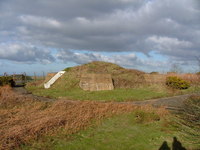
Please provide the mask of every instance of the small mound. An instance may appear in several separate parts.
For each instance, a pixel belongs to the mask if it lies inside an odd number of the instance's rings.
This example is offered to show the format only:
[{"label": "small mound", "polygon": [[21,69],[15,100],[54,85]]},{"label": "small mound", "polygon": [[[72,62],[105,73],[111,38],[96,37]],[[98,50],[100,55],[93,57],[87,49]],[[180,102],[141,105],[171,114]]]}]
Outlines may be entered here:
[{"label": "small mound", "polygon": [[137,87],[143,83],[145,82],[144,74],[146,74],[143,72],[138,70],[132,69],[126,69],[115,64],[106,62],[95,61],[90,63],[74,67],[63,69],[67,72],[53,85],[53,88],[55,88],[59,87],[68,89],[73,88],[78,88],[79,86],[78,87],[80,80],[82,74],[90,73],[101,74],[111,74],[113,81],[114,87],[117,88],[133,88]]}]

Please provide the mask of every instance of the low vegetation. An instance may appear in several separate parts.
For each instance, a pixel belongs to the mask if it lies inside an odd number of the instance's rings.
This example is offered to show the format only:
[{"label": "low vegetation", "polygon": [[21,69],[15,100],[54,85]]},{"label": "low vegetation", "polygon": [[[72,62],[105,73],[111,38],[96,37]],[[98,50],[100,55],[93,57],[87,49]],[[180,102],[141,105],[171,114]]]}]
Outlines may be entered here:
[{"label": "low vegetation", "polygon": [[168,77],[167,77],[166,81],[166,85],[172,88],[178,89],[182,89],[180,90],[184,89],[188,89],[190,87],[190,83],[176,76],[170,76]]},{"label": "low vegetation", "polygon": [[18,148],[23,149],[45,149],[54,150],[58,149],[61,150],[67,149],[71,150],[78,149],[88,150],[97,149],[105,149],[105,150],[113,148],[118,150],[125,149],[147,149],[151,150],[158,149],[165,140],[171,145],[173,136],[177,136],[179,140],[181,140],[185,147],[196,148],[190,143],[180,134],[179,127],[174,128],[172,116],[163,108],[159,108],[155,109],[149,106],[145,106],[137,107],[132,105],[115,103],[110,102],[106,103],[89,101],[75,101],[59,100],[51,102],[45,102],[39,101],[28,95],[21,95],[12,91],[12,88],[8,86],[0,87],[0,149],[14,149]]},{"label": "low vegetation", "polygon": [[165,109],[161,108],[156,110],[148,106],[142,107],[144,108],[134,110],[133,112],[128,112],[103,119],[102,121],[93,122],[87,129],[80,131],[74,134],[66,135],[64,130],[59,131],[55,136],[43,136],[43,138],[38,140],[34,142],[30,145],[24,145],[22,148],[26,150],[34,148],[37,149],[62,150],[66,149],[71,150],[79,150],[77,149],[86,150],[91,150],[95,149],[100,150],[108,150],[112,149],[121,150],[129,150],[133,149],[144,150],[157,150],[165,143],[170,147],[174,148],[172,143],[174,143],[173,138],[176,137],[183,147],[189,148],[187,150],[198,148],[192,144],[190,144],[188,140],[183,137],[177,129],[173,127],[173,123],[170,118],[174,117],[168,113]]},{"label": "low vegetation", "polygon": [[190,140],[191,144],[195,145],[199,147],[200,147],[200,113],[200,96],[191,96],[185,103],[183,109],[184,109],[183,113],[179,114],[177,118],[179,126],[181,126],[180,130],[181,130],[185,137]]},{"label": "low vegetation", "polygon": [[[120,150],[139,149],[144,150],[146,149],[151,150],[158,149],[164,140],[168,139],[171,140],[171,135],[167,131],[163,131],[163,129],[170,130],[164,126],[164,119],[161,119],[163,115],[168,115],[168,113],[164,110],[157,111],[153,109],[148,109],[148,111],[142,108],[142,110],[137,110],[134,112],[120,114],[115,116],[103,119],[100,123],[95,122],[93,125],[86,129],[72,135],[66,136],[63,135],[63,132],[60,132],[57,136],[49,137],[45,136],[45,140],[36,142],[29,146],[25,146],[24,148],[29,149],[32,147],[35,147],[39,149],[44,148],[51,150],[66,150],[64,149],[73,150],[79,150],[77,149],[86,150],[90,150],[94,149],[101,150],[109,150],[111,149]],[[148,115],[149,112],[152,115]]]},{"label": "low vegetation", "polygon": [[0,88],[0,120],[1,118],[0,127],[0,149],[12,149],[20,146],[24,144],[28,144],[32,140],[36,140],[44,135],[52,135],[61,128],[65,130],[67,134],[71,134],[83,129],[89,125],[92,120],[101,120],[102,118],[111,116],[115,114],[120,114],[126,112],[130,112],[137,108],[134,106],[130,106],[126,104],[102,103],[84,101],[86,102],[74,102],[61,100],[53,103],[47,102],[41,102],[37,101],[32,98],[27,96],[19,95],[13,92],[10,87],[6,87]]},{"label": "low vegetation", "polygon": [[[169,113],[162,108],[157,110],[156,110],[148,106],[142,107],[141,108],[131,105],[126,104],[106,103],[102,103],[86,101],[83,102],[79,101],[74,102],[74,101],[59,100],[55,102],[45,102],[37,101],[32,97],[20,95],[12,91],[12,89],[8,86],[0,88],[0,120],[1,118],[0,127],[0,149],[14,149],[18,147],[24,149],[32,147],[40,146],[44,148],[44,144],[49,145],[48,149],[55,148],[49,147],[53,145],[56,147],[60,145],[55,145],[55,139],[52,139],[59,136],[62,142],[63,134],[68,140],[73,136],[79,135],[80,133],[85,131],[86,127],[95,127],[100,124],[103,118],[112,118],[113,115],[119,115],[119,119],[130,115],[133,120],[132,125],[136,123],[140,124],[151,123],[151,122],[160,121],[162,117]],[[51,141],[51,142],[47,144],[48,141],[45,141],[46,137],[51,137]],[[125,125],[122,120],[118,120],[117,122]],[[130,130],[128,128],[127,132]],[[39,142],[44,141],[41,143]]]},{"label": "low vegetation", "polygon": [[152,86],[152,87],[139,88],[131,89],[117,89],[109,91],[85,91],[79,88],[74,88],[66,90],[66,89],[59,88],[55,88],[45,89],[42,87],[40,88],[36,86],[27,86],[27,89],[33,93],[35,95],[43,96],[52,98],[56,98],[72,100],[81,100],[100,101],[121,101],[119,102],[128,101],[139,101],[143,100],[156,98],[168,96],[168,92],[163,89],[158,89]]},{"label": "low vegetation", "polygon": [[[116,115],[132,116],[131,118],[136,120],[131,123],[134,124],[134,122],[141,123],[148,123],[161,120],[160,119],[167,114],[168,114],[163,108],[156,110],[148,106],[139,108],[135,106],[126,104],[106,103],[91,102],[87,101],[82,102],[78,101],[74,102],[71,101],[59,100],[55,102],[42,102],[34,100],[34,98],[28,96],[20,95],[12,91],[13,90],[8,86],[0,88],[0,120],[1,118],[0,127],[0,149],[13,149],[19,147],[26,147],[33,146],[34,141],[37,143],[45,137],[56,137],[58,132],[63,135],[64,134],[68,137],[72,136],[79,131],[83,130],[92,125],[95,120],[95,126],[99,124],[103,118],[107,118]],[[123,125],[123,120],[119,120]],[[128,114],[132,112],[136,112],[133,114]],[[150,111],[150,115],[146,113]],[[50,143],[51,146],[54,143]]]},{"label": "low vegetation", "polygon": [[6,85],[10,85],[11,83],[12,77],[10,76],[0,76],[0,86]]}]

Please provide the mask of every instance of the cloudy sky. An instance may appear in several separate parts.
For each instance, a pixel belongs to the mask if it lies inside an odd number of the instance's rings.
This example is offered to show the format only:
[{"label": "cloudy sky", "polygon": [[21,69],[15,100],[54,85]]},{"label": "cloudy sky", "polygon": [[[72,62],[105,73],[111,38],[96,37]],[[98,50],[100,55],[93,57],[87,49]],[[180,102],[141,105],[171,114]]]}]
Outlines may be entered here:
[{"label": "cloudy sky", "polygon": [[12,73],[26,72],[31,75],[34,72],[52,72],[61,70],[67,67],[87,63],[91,61],[101,61],[112,62],[128,68],[134,68],[149,72],[154,71],[166,72],[170,70],[170,67],[176,64],[183,68],[184,71],[194,72],[199,68],[195,57],[200,56],[200,0],[0,0],[0,74],[5,72]]}]

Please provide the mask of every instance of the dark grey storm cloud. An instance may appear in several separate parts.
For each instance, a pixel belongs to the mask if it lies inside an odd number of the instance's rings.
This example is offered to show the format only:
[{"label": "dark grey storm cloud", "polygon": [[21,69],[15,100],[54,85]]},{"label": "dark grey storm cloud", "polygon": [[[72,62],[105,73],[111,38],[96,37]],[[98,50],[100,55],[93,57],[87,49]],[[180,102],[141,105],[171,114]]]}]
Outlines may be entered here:
[{"label": "dark grey storm cloud", "polygon": [[[200,55],[200,8],[198,0],[0,0],[0,42],[4,43],[7,41],[14,44],[17,42],[30,43],[58,49],[62,49],[62,51],[58,51],[58,58],[62,60],[69,60],[78,63],[85,62],[86,59],[95,60],[97,59],[104,60],[106,56],[97,56],[97,52],[124,52],[126,51],[131,53],[136,52],[141,52],[147,55],[152,51],[177,61],[192,61],[196,55]],[[36,52],[34,60],[43,60],[53,61],[51,54],[47,54],[44,49],[37,50],[30,49]],[[15,60],[12,51],[7,51],[11,54],[5,54],[5,50],[0,50],[0,58]],[[78,55],[73,52],[73,50],[86,50],[91,52],[86,54]],[[14,55],[20,55],[22,51],[30,51],[27,46]],[[37,54],[41,51],[41,55]]]}]

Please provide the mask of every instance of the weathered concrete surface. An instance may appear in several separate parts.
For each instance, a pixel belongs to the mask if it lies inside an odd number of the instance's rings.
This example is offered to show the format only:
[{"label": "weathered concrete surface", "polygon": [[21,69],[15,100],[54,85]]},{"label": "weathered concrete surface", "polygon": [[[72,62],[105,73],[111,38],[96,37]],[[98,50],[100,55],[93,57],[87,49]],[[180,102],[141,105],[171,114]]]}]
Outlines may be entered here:
[{"label": "weathered concrete surface", "polygon": [[81,78],[79,85],[83,90],[92,91],[96,91],[109,90],[113,90],[114,88],[111,75],[109,74],[83,74],[82,73]]}]

